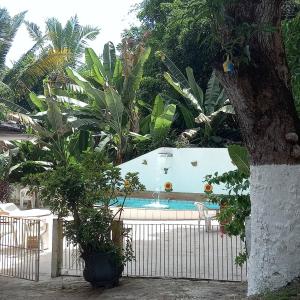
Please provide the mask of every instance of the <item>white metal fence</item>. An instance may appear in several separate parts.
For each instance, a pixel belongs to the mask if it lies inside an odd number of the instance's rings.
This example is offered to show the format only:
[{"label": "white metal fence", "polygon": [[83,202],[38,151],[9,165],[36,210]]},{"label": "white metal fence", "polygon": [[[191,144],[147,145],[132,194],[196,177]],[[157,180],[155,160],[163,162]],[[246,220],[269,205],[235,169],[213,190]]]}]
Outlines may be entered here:
[{"label": "white metal fence", "polygon": [[15,277],[35,281],[39,281],[40,244],[40,220],[36,219],[31,219],[17,218],[5,216],[0,216],[0,275],[4,276]]},{"label": "white metal fence", "polygon": [[[127,223],[123,226],[128,229],[131,237],[135,258],[132,262],[128,262],[123,271],[123,276],[138,277],[186,278],[191,279],[219,280],[232,281],[242,281],[246,280],[247,272],[247,266],[238,266],[235,262],[236,257],[244,250],[244,244],[238,236],[229,236],[220,232],[220,226],[214,226],[207,232],[204,225],[186,224],[171,224]],[[65,240],[63,254],[62,274],[69,275],[81,275],[84,266],[79,254],[79,249],[69,244]]]}]

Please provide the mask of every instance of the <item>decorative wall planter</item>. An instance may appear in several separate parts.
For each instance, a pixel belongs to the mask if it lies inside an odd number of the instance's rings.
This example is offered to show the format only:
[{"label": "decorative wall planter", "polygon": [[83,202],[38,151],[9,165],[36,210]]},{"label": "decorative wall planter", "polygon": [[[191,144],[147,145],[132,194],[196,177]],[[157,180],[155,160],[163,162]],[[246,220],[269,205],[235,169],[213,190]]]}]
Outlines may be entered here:
[{"label": "decorative wall planter", "polygon": [[173,191],[173,187],[171,182],[166,182],[164,185],[165,192],[172,192]]}]

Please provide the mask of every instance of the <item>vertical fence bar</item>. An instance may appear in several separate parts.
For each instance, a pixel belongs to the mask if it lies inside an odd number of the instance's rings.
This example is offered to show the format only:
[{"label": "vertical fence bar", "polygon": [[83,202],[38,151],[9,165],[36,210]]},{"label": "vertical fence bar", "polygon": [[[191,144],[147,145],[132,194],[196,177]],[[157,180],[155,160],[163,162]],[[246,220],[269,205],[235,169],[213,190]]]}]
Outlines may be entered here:
[{"label": "vertical fence bar", "polygon": [[35,281],[39,281],[39,274],[40,258],[40,252],[41,248],[40,250],[41,243],[40,238],[41,240],[40,233],[40,220],[38,220],[37,223],[37,230],[38,242],[38,246],[36,254],[35,273],[36,271],[35,280]]},{"label": "vertical fence bar", "polygon": [[146,273],[147,271],[147,276],[149,276],[149,255],[151,242],[151,238],[149,232],[150,225],[148,223],[147,225],[147,239],[146,239],[148,243],[148,247],[145,249],[147,249],[147,253],[146,266],[147,270]]}]

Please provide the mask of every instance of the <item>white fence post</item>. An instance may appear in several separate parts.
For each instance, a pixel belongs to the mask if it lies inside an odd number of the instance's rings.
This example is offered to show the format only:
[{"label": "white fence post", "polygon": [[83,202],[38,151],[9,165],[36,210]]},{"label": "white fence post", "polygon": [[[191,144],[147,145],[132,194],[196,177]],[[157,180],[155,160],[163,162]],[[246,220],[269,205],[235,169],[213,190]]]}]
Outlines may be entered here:
[{"label": "white fence post", "polygon": [[53,219],[53,223],[52,242],[52,247],[51,268],[51,276],[52,278],[61,276],[61,272],[63,259],[63,221],[60,219]]}]

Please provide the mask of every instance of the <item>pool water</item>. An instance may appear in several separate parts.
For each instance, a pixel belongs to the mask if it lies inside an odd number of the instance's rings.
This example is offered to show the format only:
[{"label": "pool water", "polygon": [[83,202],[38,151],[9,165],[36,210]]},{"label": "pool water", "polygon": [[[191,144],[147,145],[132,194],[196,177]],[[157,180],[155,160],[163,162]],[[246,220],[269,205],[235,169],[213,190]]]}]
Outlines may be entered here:
[{"label": "pool water", "polygon": [[[166,205],[169,207],[163,209],[174,210],[187,210],[196,211],[197,209],[196,204],[195,206],[194,201],[180,200],[163,200],[163,199],[159,201],[161,205]],[[153,199],[137,198],[127,198],[124,205],[125,208],[143,208],[150,209],[152,208],[146,206],[148,205],[155,202],[155,200]],[[124,198],[120,197],[110,203],[118,202],[114,204],[114,206],[118,206],[122,204]],[[206,206],[210,209],[218,209],[217,205],[211,203],[207,203]]]}]

